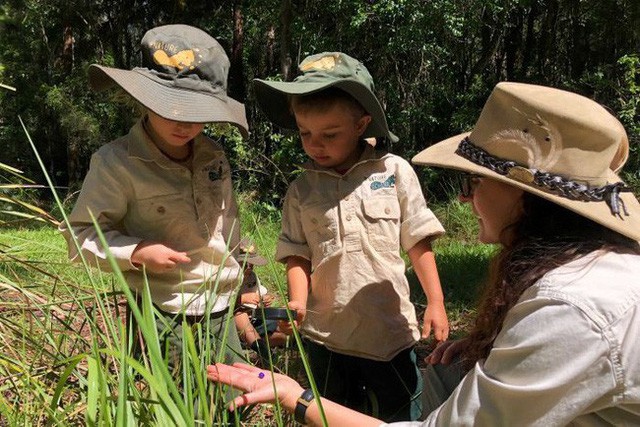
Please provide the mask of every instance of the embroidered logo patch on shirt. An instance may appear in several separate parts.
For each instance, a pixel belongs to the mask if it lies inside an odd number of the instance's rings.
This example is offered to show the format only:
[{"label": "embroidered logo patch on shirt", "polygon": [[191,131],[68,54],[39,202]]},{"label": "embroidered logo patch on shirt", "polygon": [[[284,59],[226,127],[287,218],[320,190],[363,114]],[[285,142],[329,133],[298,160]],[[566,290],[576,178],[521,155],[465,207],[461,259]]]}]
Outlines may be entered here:
[{"label": "embroidered logo patch on shirt", "polygon": [[214,181],[220,180],[222,177],[223,172],[222,165],[220,165],[217,171],[215,170],[209,170],[208,175],[209,180],[213,182]]},{"label": "embroidered logo patch on shirt", "polygon": [[384,188],[391,188],[395,186],[395,175],[392,175],[389,177],[384,181],[375,181],[371,182],[370,187],[372,190],[376,190]]}]

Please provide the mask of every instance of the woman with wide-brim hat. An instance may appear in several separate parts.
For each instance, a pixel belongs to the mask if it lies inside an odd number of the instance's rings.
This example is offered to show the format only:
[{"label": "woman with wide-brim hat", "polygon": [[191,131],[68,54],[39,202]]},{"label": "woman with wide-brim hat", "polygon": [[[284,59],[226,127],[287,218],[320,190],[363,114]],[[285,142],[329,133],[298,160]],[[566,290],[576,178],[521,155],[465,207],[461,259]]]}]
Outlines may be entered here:
[{"label": "woman with wide-brim hat", "polygon": [[[640,204],[616,173],[627,157],[628,142],[622,125],[596,102],[573,93],[547,87],[514,83],[500,83],[494,89],[472,131],[446,140],[424,150],[412,159],[417,164],[456,169],[466,174],[461,199],[470,203],[480,224],[480,241],[502,245],[494,260],[478,311],[476,323],[468,338],[440,346],[426,360],[431,363],[460,361],[456,368],[466,373],[446,398],[422,423],[401,423],[397,425],[545,425],[640,425],[640,366],[637,362],[640,344]],[[311,425],[323,424],[318,403],[293,380],[275,374],[275,387],[254,367],[217,365],[209,367],[209,379],[232,385],[248,393],[235,399],[235,405],[274,400],[274,387],[283,406]],[[381,425],[380,421],[321,400],[328,425],[353,426]]]}]

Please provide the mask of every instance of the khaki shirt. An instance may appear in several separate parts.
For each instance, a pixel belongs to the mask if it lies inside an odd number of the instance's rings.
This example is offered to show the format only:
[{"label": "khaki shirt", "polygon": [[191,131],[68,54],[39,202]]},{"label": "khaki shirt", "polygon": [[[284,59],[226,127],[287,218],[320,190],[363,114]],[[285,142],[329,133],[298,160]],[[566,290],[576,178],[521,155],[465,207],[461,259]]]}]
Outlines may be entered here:
[{"label": "khaki shirt", "polygon": [[[239,225],[237,219],[237,206],[233,196],[230,167],[221,146],[203,135],[198,135],[194,141],[192,166],[191,170],[167,159],[150,139],[140,120],[128,134],[102,147],[92,156],[90,168],[75,206],[69,217],[70,224],[87,261],[107,271],[111,270],[106,253],[95,230],[89,211],[94,216],[117,263],[131,288],[140,291],[144,286],[143,272],[130,263],[132,252],[143,239],[160,242],[177,251],[187,251],[192,262],[164,274],[148,274],[150,292],[153,302],[164,311],[175,313],[183,310],[189,315],[204,314],[208,300],[213,312],[226,309],[233,290],[242,276],[240,265],[226,251],[239,243]],[[71,260],[76,261],[80,259],[69,229],[63,224],[60,229],[67,240]]]},{"label": "khaki shirt", "polygon": [[310,164],[288,189],[283,209],[282,230],[277,247],[276,259],[285,263],[287,257],[296,255],[310,260],[312,265],[311,286],[307,304],[307,316],[301,327],[306,337],[336,352],[377,360],[387,361],[416,342],[420,336],[414,307],[409,298],[409,288],[405,273],[405,264],[400,255],[400,247],[407,251],[424,238],[443,234],[444,228],[426,205],[417,176],[409,163],[398,156],[377,151],[368,144],[359,161],[344,176],[328,169],[319,169]]},{"label": "khaki shirt", "polygon": [[395,427],[464,426],[640,426],[640,302],[640,255],[595,252],[550,271],[525,291],[517,303],[507,313],[500,331],[487,358],[478,362],[464,378],[445,403],[431,413],[424,422],[388,424]]}]

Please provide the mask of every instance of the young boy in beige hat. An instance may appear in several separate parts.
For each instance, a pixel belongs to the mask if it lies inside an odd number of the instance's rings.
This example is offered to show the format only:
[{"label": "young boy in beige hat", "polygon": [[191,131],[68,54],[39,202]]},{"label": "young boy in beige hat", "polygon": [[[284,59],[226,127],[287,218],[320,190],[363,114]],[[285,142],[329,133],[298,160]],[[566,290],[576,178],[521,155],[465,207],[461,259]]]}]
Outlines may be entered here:
[{"label": "young boy in beige hat", "polygon": [[373,148],[364,138],[397,138],[389,131],[383,109],[374,94],[373,80],[363,64],[343,53],[329,52],[308,57],[298,66],[302,74],[292,82],[255,81],[255,91],[261,107],[275,124],[299,130],[303,147],[310,160],[304,167],[304,172],[290,185],[283,206],[282,230],[277,247],[276,259],[286,263],[291,308],[296,309],[315,381],[322,395],[388,420],[416,419],[420,414],[420,396],[422,384],[413,347],[421,336],[409,291],[401,249],[406,250],[427,296],[428,305],[424,316],[423,337],[428,337],[431,329],[439,342],[447,338],[448,324],[430,241],[445,231],[427,206],[416,175],[409,163],[397,156]]},{"label": "young boy in beige hat", "polygon": [[[92,156],[90,168],[75,206],[69,217],[70,228],[60,227],[68,243],[70,259],[79,262],[81,254],[89,262],[108,272],[111,268],[106,255],[109,249],[132,290],[141,292],[147,279],[152,302],[166,320],[157,322],[161,340],[171,343],[169,361],[178,364],[183,320],[191,324],[210,323],[202,329],[211,332],[214,354],[223,352],[228,361],[240,360],[241,348],[233,322],[228,326],[226,320],[229,303],[242,275],[240,266],[228,252],[238,246],[239,226],[237,208],[232,188],[230,167],[222,147],[202,133],[205,123],[227,123],[237,127],[243,135],[247,135],[247,123],[243,105],[227,96],[226,89],[229,60],[218,42],[202,30],[184,25],[168,25],[151,29],[144,36],[141,43],[143,66],[128,70],[92,65],[89,69],[89,82],[96,91],[118,86],[140,103],[146,112],[126,135],[102,147]],[[92,219],[96,220],[109,248],[102,246]],[[226,347],[222,348],[221,340],[227,327]]]}]

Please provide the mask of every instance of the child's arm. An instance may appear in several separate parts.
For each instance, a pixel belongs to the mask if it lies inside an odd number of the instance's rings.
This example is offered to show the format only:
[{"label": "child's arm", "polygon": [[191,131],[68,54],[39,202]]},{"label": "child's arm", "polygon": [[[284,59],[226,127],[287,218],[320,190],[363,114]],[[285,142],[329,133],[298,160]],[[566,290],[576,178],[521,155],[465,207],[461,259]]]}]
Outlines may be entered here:
[{"label": "child's arm", "polygon": [[144,265],[147,271],[157,273],[161,273],[171,271],[180,263],[189,263],[191,260],[185,252],[176,251],[163,244],[149,241],[142,241],[135,248],[131,256],[131,263],[137,267]]},{"label": "child's arm", "polygon": [[[134,192],[125,179],[119,179],[123,174],[117,161],[106,161],[101,153],[97,153],[92,156],[89,170],[84,180],[81,192],[72,211],[69,216],[69,228],[66,223],[62,223],[59,228],[67,242],[70,260],[76,262],[80,260],[80,251],[86,261],[95,266],[99,266],[104,271],[111,271],[111,266],[107,258],[106,250],[103,246],[93,222],[94,217],[109,249],[122,271],[130,270],[136,268],[131,262],[131,254],[143,239],[124,234],[121,223],[127,212],[128,206],[128,199]],[[77,241],[79,249],[74,242],[74,236]]]},{"label": "child's arm", "polygon": [[70,229],[64,223],[60,226],[60,230],[67,241],[70,259],[75,262],[81,257],[73,241],[73,235],[77,238],[79,247],[88,263],[98,266],[105,271],[111,271],[111,266],[107,258],[106,250],[103,246],[93,223],[92,215],[96,220],[109,249],[122,271],[126,271],[145,265],[147,270],[159,273],[167,272],[175,268],[178,263],[191,262],[186,253],[176,251],[158,242],[146,241],[138,237],[126,234],[123,230],[122,222],[127,214],[129,207],[128,203],[134,196],[134,192],[127,180],[118,179],[123,175],[121,170],[124,166],[108,152],[105,156],[98,154],[92,156],[90,168],[75,206],[69,217]]},{"label": "child's arm", "polygon": [[[287,259],[287,276],[289,296],[290,300],[288,304],[288,308],[297,310],[297,324],[303,321],[306,315],[306,309],[310,282],[311,266],[311,262],[303,257],[295,256],[289,256]],[[280,325],[283,332],[291,334],[291,326],[288,322],[284,322]]]},{"label": "child's arm", "polygon": [[434,256],[429,238],[425,238],[413,246],[408,252],[409,257],[418,278],[427,298],[427,307],[424,314],[424,321],[422,333],[422,338],[428,338],[432,328],[434,332],[434,336],[437,341],[444,341],[448,338],[449,330],[449,326],[444,305],[444,299],[438,274]]}]

